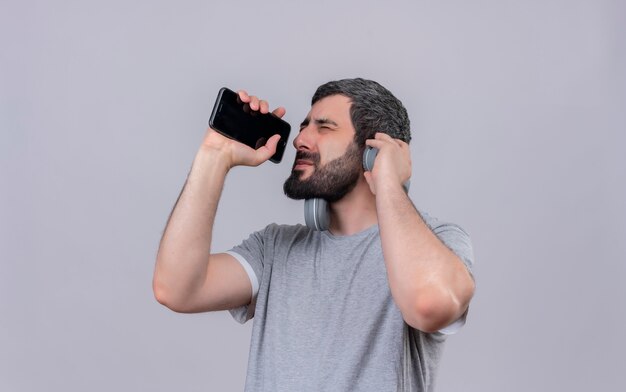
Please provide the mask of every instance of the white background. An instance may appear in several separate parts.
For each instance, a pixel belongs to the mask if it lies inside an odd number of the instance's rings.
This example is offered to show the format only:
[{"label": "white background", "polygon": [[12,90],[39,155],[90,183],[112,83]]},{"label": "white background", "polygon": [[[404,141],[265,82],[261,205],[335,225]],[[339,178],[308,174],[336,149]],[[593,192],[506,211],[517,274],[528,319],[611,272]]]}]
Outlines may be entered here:
[{"label": "white background", "polygon": [[[623,1],[261,1],[0,1],[0,391],[227,391],[243,389],[251,324],[240,326],[226,312],[195,315],[175,314],[155,302],[151,289],[152,271],[160,235],[202,138],[219,87],[244,88],[288,109],[286,118],[295,129],[307,112],[314,88],[328,80],[358,76],[378,80],[404,102],[412,121],[413,178],[410,195],[420,209],[463,226],[472,236],[476,255],[477,290],[466,327],[448,341],[437,382],[439,391],[617,391],[626,388],[623,354],[626,349],[626,156],[626,7]],[[302,223],[302,203],[285,198],[281,190],[295,153],[290,147],[282,164],[236,169],[229,174],[217,218],[213,250],[226,250],[269,222]]]}]

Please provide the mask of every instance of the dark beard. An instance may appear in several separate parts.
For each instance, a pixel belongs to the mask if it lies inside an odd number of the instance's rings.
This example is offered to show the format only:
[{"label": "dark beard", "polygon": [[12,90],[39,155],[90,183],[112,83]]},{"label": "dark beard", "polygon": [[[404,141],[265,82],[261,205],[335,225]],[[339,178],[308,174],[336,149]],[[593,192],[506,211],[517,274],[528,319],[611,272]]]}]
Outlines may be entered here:
[{"label": "dark beard", "polygon": [[284,192],[287,197],[294,199],[300,199],[321,198],[333,203],[341,199],[355,187],[362,172],[362,151],[355,143],[351,143],[344,155],[331,161],[320,167],[319,163],[320,159],[319,154],[299,151],[296,155],[294,163],[299,159],[306,159],[312,161],[314,166],[314,171],[308,179],[304,180],[300,180],[302,173],[300,170],[292,170],[291,174],[286,180],[284,184]]}]

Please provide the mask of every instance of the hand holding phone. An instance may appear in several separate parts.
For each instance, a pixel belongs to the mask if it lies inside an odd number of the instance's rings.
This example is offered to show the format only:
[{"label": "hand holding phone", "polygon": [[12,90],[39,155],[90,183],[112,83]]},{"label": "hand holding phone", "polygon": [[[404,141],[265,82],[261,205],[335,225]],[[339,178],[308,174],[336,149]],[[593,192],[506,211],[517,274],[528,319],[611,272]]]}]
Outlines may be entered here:
[{"label": "hand holding phone", "polygon": [[255,97],[250,97],[246,93],[238,94],[226,88],[222,88],[219,92],[209,122],[210,127],[221,134],[244,144],[256,150],[265,145],[273,135],[278,133],[281,137],[277,144],[275,153],[269,159],[276,164],[281,161],[288,139],[290,131],[290,125],[279,117],[285,113],[284,108],[278,108],[273,113],[269,113],[267,102],[259,100]]}]

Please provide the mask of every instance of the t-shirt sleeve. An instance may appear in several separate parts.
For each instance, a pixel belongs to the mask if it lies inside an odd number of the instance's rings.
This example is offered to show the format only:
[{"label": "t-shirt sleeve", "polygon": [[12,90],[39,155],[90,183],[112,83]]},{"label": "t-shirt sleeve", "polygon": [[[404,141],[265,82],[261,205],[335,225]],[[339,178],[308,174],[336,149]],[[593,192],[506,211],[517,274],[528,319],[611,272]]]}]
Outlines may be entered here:
[{"label": "t-shirt sleeve", "polygon": [[[451,223],[442,222],[427,215],[423,214],[425,220],[435,235],[454,253],[462,260],[473,279],[474,277],[473,271],[474,263],[474,257],[472,244],[468,233],[459,226]],[[465,324],[468,312],[467,310],[459,319],[438,332],[447,335],[453,334],[459,331]]]},{"label": "t-shirt sleeve", "polygon": [[474,257],[472,244],[469,235],[462,228],[457,225],[449,223],[443,223],[434,227],[433,231],[436,236],[454,253],[462,260],[471,275],[473,276]]},{"label": "t-shirt sleeve", "polygon": [[252,233],[248,238],[238,245],[226,252],[235,258],[242,266],[246,272],[250,280],[252,287],[252,298],[249,304],[229,310],[234,319],[243,324],[253,317],[255,307],[263,270],[265,238],[266,228],[265,229]]}]

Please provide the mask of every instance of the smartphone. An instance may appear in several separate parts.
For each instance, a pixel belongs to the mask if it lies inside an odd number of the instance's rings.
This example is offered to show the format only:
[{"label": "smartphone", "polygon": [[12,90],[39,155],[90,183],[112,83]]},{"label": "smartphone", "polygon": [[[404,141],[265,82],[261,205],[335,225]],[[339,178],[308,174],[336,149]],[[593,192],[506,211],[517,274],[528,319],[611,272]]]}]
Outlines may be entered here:
[{"label": "smartphone", "polygon": [[221,134],[251,147],[257,149],[265,144],[269,138],[275,134],[280,134],[281,137],[277,145],[277,149],[275,153],[269,160],[275,163],[279,163],[282,159],[287,143],[291,128],[288,123],[271,113],[263,114],[250,108],[249,104],[241,101],[237,93],[225,87],[220,89],[209,121],[210,127]]}]

